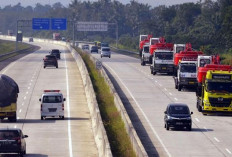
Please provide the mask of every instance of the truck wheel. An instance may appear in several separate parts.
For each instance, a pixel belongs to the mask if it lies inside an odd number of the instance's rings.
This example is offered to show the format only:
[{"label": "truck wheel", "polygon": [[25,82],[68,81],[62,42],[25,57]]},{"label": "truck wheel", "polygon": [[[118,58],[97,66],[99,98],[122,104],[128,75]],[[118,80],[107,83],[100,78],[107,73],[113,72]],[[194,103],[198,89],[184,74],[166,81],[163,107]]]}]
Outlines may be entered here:
[{"label": "truck wheel", "polygon": [[41,116],[41,120],[44,120],[44,118],[45,117]]},{"label": "truck wheel", "polygon": [[154,75],[156,75],[156,72],[154,71],[151,73]]},{"label": "truck wheel", "polygon": [[202,109],[200,105],[198,99],[197,102],[197,108],[199,112],[202,112]]},{"label": "truck wheel", "polygon": [[175,79],[175,89],[178,89],[177,81]]},{"label": "truck wheel", "polygon": [[166,124],[166,130],[169,130],[169,126],[170,125]]},{"label": "truck wheel", "polygon": [[61,119],[64,120],[64,116],[61,116]]},{"label": "truck wheel", "polygon": [[43,67],[46,68],[46,66]]},{"label": "truck wheel", "polygon": [[56,68],[58,68],[58,65],[56,65]]},{"label": "truck wheel", "polygon": [[182,86],[178,84],[178,91],[181,91]]}]

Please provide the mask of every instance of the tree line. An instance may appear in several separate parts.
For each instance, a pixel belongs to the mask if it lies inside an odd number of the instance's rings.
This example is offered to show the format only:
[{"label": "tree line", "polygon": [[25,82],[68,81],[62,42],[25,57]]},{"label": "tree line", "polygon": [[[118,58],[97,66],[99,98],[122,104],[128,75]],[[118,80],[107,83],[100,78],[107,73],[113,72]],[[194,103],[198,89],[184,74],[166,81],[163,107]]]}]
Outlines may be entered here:
[{"label": "tree line", "polygon": [[[197,49],[201,49],[207,54],[227,52],[232,53],[232,0],[219,0],[215,1],[209,0],[200,1],[197,3],[186,3],[177,5],[152,7],[146,4],[143,4],[133,0],[128,4],[125,5],[116,0],[99,0],[94,2],[74,0],[66,8],[60,3],[56,3],[53,5],[42,5],[38,2],[34,7],[30,6],[24,7],[19,3],[13,6],[10,5],[0,8],[0,32],[6,33],[8,29],[16,30],[16,21],[22,19],[32,19],[33,17],[64,18],[68,19],[68,31],[60,31],[62,35],[72,40],[72,21],[99,21],[113,23],[118,23],[119,39],[120,44],[133,49],[138,49],[138,40],[140,34],[151,34],[155,37],[164,36],[168,42],[179,43],[192,43],[193,47]],[[76,32],[76,39],[85,40],[96,40],[114,42],[116,34],[114,25],[110,25],[108,32]],[[30,28],[21,28],[25,35],[51,38],[54,31],[34,31]]]}]

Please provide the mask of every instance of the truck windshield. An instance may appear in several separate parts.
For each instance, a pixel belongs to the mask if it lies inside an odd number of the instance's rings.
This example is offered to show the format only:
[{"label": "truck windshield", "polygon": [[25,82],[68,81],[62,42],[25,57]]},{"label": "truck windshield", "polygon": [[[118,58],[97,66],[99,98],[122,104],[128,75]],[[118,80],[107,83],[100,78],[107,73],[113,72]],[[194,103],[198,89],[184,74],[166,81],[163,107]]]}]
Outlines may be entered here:
[{"label": "truck windshield", "polygon": [[62,102],[61,96],[44,96],[43,98],[43,102],[46,103],[58,103]]},{"label": "truck windshield", "polygon": [[159,60],[172,60],[173,58],[173,53],[171,52],[155,52],[155,58]]},{"label": "truck windshield", "polygon": [[180,72],[185,72],[192,73],[196,73],[196,65],[181,65],[180,70]]},{"label": "truck windshield", "polygon": [[176,47],[176,53],[179,53],[180,51],[184,51],[185,47],[181,46],[177,46],[179,47]]},{"label": "truck windshield", "polygon": [[207,82],[207,91],[210,92],[226,93],[232,93],[232,82]]},{"label": "truck windshield", "polygon": [[144,47],[144,51],[145,53],[149,53],[149,47]]}]

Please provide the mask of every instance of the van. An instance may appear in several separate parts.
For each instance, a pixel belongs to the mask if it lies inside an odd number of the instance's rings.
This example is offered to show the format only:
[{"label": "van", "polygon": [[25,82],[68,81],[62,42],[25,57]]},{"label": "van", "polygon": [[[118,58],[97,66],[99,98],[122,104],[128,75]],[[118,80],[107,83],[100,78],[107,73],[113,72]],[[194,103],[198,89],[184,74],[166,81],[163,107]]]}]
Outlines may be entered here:
[{"label": "van", "polygon": [[58,117],[62,119],[64,119],[64,101],[67,99],[63,98],[63,96],[61,92],[60,94],[60,90],[44,90],[44,92],[39,100],[41,103],[41,120],[42,120],[48,117]]}]

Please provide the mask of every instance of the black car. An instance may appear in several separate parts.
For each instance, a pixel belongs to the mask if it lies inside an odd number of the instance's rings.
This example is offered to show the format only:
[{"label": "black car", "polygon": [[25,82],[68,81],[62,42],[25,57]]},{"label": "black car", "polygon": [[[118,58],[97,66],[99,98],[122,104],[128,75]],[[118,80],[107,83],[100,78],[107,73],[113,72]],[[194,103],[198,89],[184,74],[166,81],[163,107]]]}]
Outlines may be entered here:
[{"label": "black car", "polygon": [[52,55],[56,56],[58,60],[59,58],[60,60],[60,54],[61,52],[57,49],[51,49],[53,50],[49,53]]},{"label": "black car", "polygon": [[48,66],[56,66],[54,67],[58,68],[58,64],[57,57],[53,55],[46,55],[43,60],[44,60],[44,68],[46,68]]},{"label": "black car", "polygon": [[23,134],[21,130],[22,129],[14,128],[1,128],[0,131],[0,153],[16,153],[20,155],[22,157],[26,154],[26,143],[25,138],[29,137],[28,136]]},{"label": "black car", "polygon": [[91,49],[91,53],[94,52],[98,53],[98,47],[96,46],[92,46]]},{"label": "black car", "polygon": [[165,114],[164,118],[165,126],[166,130],[169,130],[170,127],[179,128],[184,128],[186,127],[191,132],[192,126],[191,114],[193,114],[193,112],[190,113],[189,108],[186,104],[177,103],[173,103],[168,105],[165,112],[163,113]]}]

